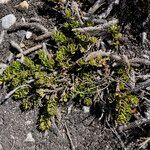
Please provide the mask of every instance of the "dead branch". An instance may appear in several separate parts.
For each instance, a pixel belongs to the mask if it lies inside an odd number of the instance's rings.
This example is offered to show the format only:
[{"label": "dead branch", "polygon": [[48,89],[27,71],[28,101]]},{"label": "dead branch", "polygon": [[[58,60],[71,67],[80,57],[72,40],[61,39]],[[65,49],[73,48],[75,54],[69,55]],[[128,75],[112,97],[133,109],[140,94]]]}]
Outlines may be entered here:
[{"label": "dead branch", "polygon": [[4,29],[2,32],[1,30],[0,39],[0,45],[2,43],[4,38],[5,33]]},{"label": "dead branch", "polygon": [[113,133],[115,134],[119,141],[123,149],[126,150],[125,144],[123,142],[120,136],[115,128],[110,126],[109,122],[107,120],[106,122],[107,124]]},{"label": "dead branch", "polygon": [[72,0],[71,6],[73,13],[75,13],[78,18],[79,22],[83,25],[83,21],[82,20],[79,12],[79,8],[77,2],[73,1]]},{"label": "dead branch", "polygon": [[119,0],[115,0],[115,1],[111,3],[108,7],[106,11],[99,15],[98,18],[99,20],[107,18],[110,13],[112,10],[114,6],[114,5],[119,4]]},{"label": "dead branch", "polygon": [[65,125],[66,133],[70,142],[71,148],[73,150],[75,150],[75,146],[73,145],[73,141],[72,141],[70,133],[68,128],[67,127],[66,123]]},{"label": "dead branch", "polygon": [[91,16],[89,17],[82,17],[82,19],[86,21],[90,21],[98,24],[102,24],[107,23],[107,20],[105,19],[101,19],[94,17],[96,18],[92,18]]},{"label": "dead branch", "polygon": [[135,63],[146,65],[150,66],[148,65],[150,65],[150,61],[146,59],[138,58],[134,58],[130,60],[130,63],[134,64]]},{"label": "dead branch", "polygon": [[[43,45],[42,44],[38,44],[40,45],[37,45],[28,49],[24,51],[23,50],[23,55],[27,55],[37,50],[41,49]],[[22,55],[22,53],[18,53],[20,54],[16,55],[16,58],[20,58]]]},{"label": "dead branch", "polygon": [[39,31],[43,33],[47,33],[48,31],[48,29],[47,29],[42,25],[38,23],[30,23],[25,22],[21,23],[17,23],[14,25],[9,29],[8,28],[8,32],[13,32],[24,28],[25,29],[29,29],[34,31],[38,31],[39,33]]},{"label": "dead branch", "polygon": [[0,75],[2,75],[4,71],[8,66],[7,64],[1,63],[0,64]]},{"label": "dead branch", "polygon": [[19,45],[19,43],[18,45],[15,41],[11,41],[10,43],[12,48],[16,49],[19,53],[23,53],[23,51]]},{"label": "dead branch", "polygon": [[135,86],[134,91],[136,92],[140,90],[144,89],[150,86],[150,79],[149,79],[145,81],[140,83],[139,84]]},{"label": "dead branch", "polygon": [[48,33],[43,34],[35,38],[37,39],[34,40],[39,41],[41,41],[46,39],[50,37],[52,36],[50,35],[54,34],[52,32],[48,32]]},{"label": "dead branch", "polygon": [[29,21],[30,22],[41,22],[41,19],[40,18],[36,18],[32,17]]},{"label": "dead branch", "polygon": [[30,86],[26,84],[19,86],[14,89],[7,94],[4,99],[5,100],[6,100],[12,96],[19,88],[24,88],[22,87]]},{"label": "dead branch", "polygon": [[60,131],[58,127],[55,122],[55,118],[53,117],[51,117],[52,127],[51,128],[54,133],[56,136],[60,136]]},{"label": "dead branch", "polygon": [[78,31],[84,33],[89,32],[96,31],[100,32],[98,31],[104,31],[113,24],[117,24],[118,23],[118,19],[114,19],[106,23],[96,26],[87,27],[79,28],[75,28],[71,30],[74,31]]},{"label": "dead branch", "polygon": [[132,68],[131,70],[130,77],[130,86],[132,90],[135,89],[136,80],[135,77],[135,72]]},{"label": "dead branch", "polygon": [[122,132],[136,128],[138,128],[142,126],[143,125],[149,125],[150,123],[150,119],[144,119],[146,118],[142,119],[135,121],[135,122],[124,125],[118,127],[118,131],[121,132]]},{"label": "dead branch", "polygon": [[136,80],[139,79],[146,80],[150,78],[150,74],[145,74],[147,75],[140,75],[136,76]]},{"label": "dead branch", "polygon": [[148,137],[143,139],[145,139],[145,141],[138,145],[140,146],[139,149],[144,148],[150,141],[150,137]]},{"label": "dead branch", "polygon": [[97,0],[93,6],[89,9],[88,14],[94,14],[92,13],[96,12],[96,9],[97,11],[100,7],[105,1],[106,0]]},{"label": "dead branch", "polygon": [[[108,52],[106,52],[99,50],[100,51],[91,52],[88,56],[83,59],[86,61],[88,61],[95,58],[99,56],[105,57],[109,57],[109,58],[114,60],[120,63],[128,65],[126,61],[125,60],[124,58],[123,60],[123,56],[119,56],[119,55]],[[129,62],[131,66],[134,66],[137,62],[137,64],[141,64],[145,65],[150,66],[150,61],[145,59],[138,58],[134,58],[132,59],[128,59]]]}]

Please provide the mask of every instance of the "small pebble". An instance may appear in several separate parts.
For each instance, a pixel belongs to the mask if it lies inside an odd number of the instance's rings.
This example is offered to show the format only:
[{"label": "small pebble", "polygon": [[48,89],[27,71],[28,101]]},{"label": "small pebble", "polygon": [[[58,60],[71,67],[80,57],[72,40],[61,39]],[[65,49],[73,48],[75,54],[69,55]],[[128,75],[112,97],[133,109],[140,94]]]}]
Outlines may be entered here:
[{"label": "small pebble", "polygon": [[150,86],[145,89],[149,91],[150,91]]},{"label": "small pebble", "polygon": [[21,2],[19,5],[14,6],[19,10],[27,10],[29,7],[29,3],[26,1]]},{"label": "small pebble", "polygon": [[26,137],[25,142],[35,142],[35,140],[32,136],[32,135],[30,131],[27,135],[27,139]]},{"label": "small pebble", "polygon": [[29,125],[33,122],[29,120],[28,120],[24,123],[27,125]]},{"label": "small pebble", "polygon": [[26,1],[24,1],[19,4],[15,6],[18,10],[27,10],[29,7],[29,3]]},{"label": "small pebble", "polygon": [[25,23],[26,21],[24,17],[22,17],[21,20],[22,23]]},{"label": "small pebble", "polygon": [[23,48],[25,47],[25,44],[24,43],[20,43],[20,47]]},{"label": "small pebble", "polygon": [[90,111],[90,107],[87,106],[83,106],[83,109],[84,113],[89,113]]},{"label": "small pebble", "polygon": [[26,39],[30,39],[32,35],[32,32],[28,31],[26,33]]},{"label": "small pebble", "polygon": [[16,22],[16,18],[15,15],[11,14],[5,16],[1,19],[2,21],[2,26],[4,29],[8,29]]}]

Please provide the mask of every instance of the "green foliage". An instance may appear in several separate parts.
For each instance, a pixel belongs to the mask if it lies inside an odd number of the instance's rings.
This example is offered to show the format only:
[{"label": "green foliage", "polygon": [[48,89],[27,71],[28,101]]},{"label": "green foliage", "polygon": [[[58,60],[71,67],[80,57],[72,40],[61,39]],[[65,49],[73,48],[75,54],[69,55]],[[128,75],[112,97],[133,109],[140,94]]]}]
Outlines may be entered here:
[{"label": "green foliage", "polygon": [[56,43],[64,44],[65,43],[68,41],[67,37],[61,32],[57,31],[52,35],[52,39],[56,41]]},{"label": "green foliage", "polygon": [[[70,18],[72,14],[71,10],[69,8],[65,10],[65,16],[66,18]],[[66,21],[66,23],[67,23],[67,22]]]},{"label": "green foliage", "polygon": [[53,59],[50,55],[51,54],[45,54],[47,53],[43,50],[40,50],[38,53],[39,58],[41,61],[41,63],[46,69],[51,70],[53,67],[55,63]]},{"label": "green foliage", "polygon": [[54,97],[53,95],[48,99],[47,104],[47,111],[49,116],[55,116],[57,113],[57,102],[56,98],[58,97]]},{"label": "green foliage", "polygon": [[[105,68],[108,64],[109,59],[105,57],[99,56],[95,58],[91,58],[88,62],[84,59],[89,52],[89,47],[95,48],[93,47],[97,42],[97,37],[91,37],[90,35],[72,31],[73,28],[91,25],[88,21],[82,24],[73,17],[71,9],[67,8],[63,19],[65,20],[62,28],[51,35],[50,41],[54,44],[52,48],[52,54],[50,54],[46,51],[42,49],[37,52],[38,57],[28,58],[30,57],[24,57],[23,63],[18,61],[14,61],[4,72],[0,77],[0,85],[4,84],[8,85],[8,91],[16,89],[13,95],[13,99],[21,101],[21,108],[26,111],[35,107],[39,107],[40,111],[39,116],[39,129],[42,131],[48,130],[51,126],[51,118],[56,116],[57,114],[58,105],[61,103],[65,103],[70,100],[75,100],[85,105],[90,106],[94,104],[93,100],[95,96],[99,86],[100,86],[96,79],[99,77],[98,71],[100,68],[103,74]],[[126,68],[123,67],[116,71],[117,77],[124,81],[119,83],[119,87],[120,93],[112,93],[116,101],[116,109],[117,115],[116,119],[118,123],[125,123],[129,121],[132,115],[132,106],[138,104],[138,98],[134,95],[126,91],[125,83],[130,80],[129,75],[130,68],[126,72]],[[114,44],[115,46],[119,46],[120,38],[119,28],[117,25],[113,25],[109,30],[112,35]],[[58,1],[53,0],[49,0],[57,3]]]},{"label": "green foliage", "polygon": [[139,101],[138,97],[130,93],[118,93],[116,94],[115,95],[116,103],[117,119],[116,119],[119,124],[123,124],[129,122],[130,118],[131,120],[132,114],[132,106],[136,106],[139,102]]},{"label": "green foliage", "polygon": [[94,80],[94,76],[90,73],[85,73],[80,77],[76,78],[74,85],[74,89],[72,91],[71,95],[73,99],[78,99],[81,103],[85,103],[83,104],[90,106],[88,105],[92,105],[92,101],[91,98],[93,98],[97,88],[96,82]]},{"label": "green foliage", "polygon": [[25,86],[26,87],[22,87],[18,89],[17,89],[13,95],[13,98],[16,100],[22,99],[27,97],[29,93],[29,87]]},{"label": "green foliage", "polygon": [[85,97],[87,98],[85,98],[83,103],[85,104],[83,105],[90,106],[92,105],[92,101],[91,98]]},{"label": "green foliage", "polygon": [[117,49],[120,44],[120,42],[121,36],[122,36],[120,32],[120,28],[117,24],[113,24],[109,29],[110,34],[111,34],[113,39],[113,43],[112,43]]},{"label": "green foliage", "polygon": [[94,37],[90,37],[89,35],[78,33],[72,33],[74,37],[74,38],[69,37],[65,36],[62,32],[56,31],[58,32],[54,33],[53,40],[57,41],[58,49],[56,53],[56,60],[58,64],[58,66],[61,66],[63,68],[68,68],[72,67],[72,58],[77,57],[78,57],[77,54],[81,53],[85,53],[87,48],[89,44],[93,44],[96,43],[96,38]]},{"label": "green foliage", "polygon": [[39,129],[42,131],[48,130],[51,126],[51,122],[49,117],[46,117],[46,115],[41,115],[39,121]]},{"label": "green foliage", "polygon": [[125,84],[129,82],[130,80],[129,74],[130,72],[130,68],[124,67],[126,66],[122,66],[118,69],[117,74],[118,72],[118,76],[122,81],[123,79],[123,82],[119,82],[118,88],[119,88],[117,93],[115,93],[116,105],[117,116],[116,119],[119,124],[123,124],[129,122],[132,116],[132,107],[137,105],[139,104],[139,100],[138,97],[130,92],[127,91]]}]

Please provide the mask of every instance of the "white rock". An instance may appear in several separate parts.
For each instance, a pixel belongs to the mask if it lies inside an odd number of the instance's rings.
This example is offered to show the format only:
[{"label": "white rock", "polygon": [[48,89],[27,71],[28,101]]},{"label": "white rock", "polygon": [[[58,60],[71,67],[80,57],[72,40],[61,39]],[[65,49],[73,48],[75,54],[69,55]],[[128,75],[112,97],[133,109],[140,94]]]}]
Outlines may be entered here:
[{"label": "white rock", "polygon": [[26,33],[26,39],[30,39],[32,35],[32,32],[28,31]]},{"label": "white rock", "polygon": [[11,0],[0,0],[0,4],[4,4],[8,2],[9,1]]},{"label": "white rock", "polygon": [[2,21],[2,26],[4,29],[8,29],[9,28],[16,22],[16,18],[15,15],[11,14],[5,16],[1,19]]},{"label": "white rock", "polygon": [[89,113],[90,111],[90,107],[87,106],[83,106],[83,109],[84,113]]},{"label": "white rock", "polygon": [[27,135],[26,140],[25,138],[25,142],[35,142],[35,140],[32,136],[31,132],[30,131]]}]

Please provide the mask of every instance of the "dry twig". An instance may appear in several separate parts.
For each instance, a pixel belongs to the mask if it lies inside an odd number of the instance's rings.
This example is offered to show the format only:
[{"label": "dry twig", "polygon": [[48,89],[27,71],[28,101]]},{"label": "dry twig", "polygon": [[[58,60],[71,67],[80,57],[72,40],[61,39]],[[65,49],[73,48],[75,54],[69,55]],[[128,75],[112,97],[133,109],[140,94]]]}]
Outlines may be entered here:
[{"label": "dry twig", "polygon": [[106,23],[96,26],[87,27],[79,28],[75,28],[71,30],[74,31],[78,31],[84,33],[89,32],[96,31],[100,32],[98,31],[103,31],[109,27],[113,24],[117,24],[118,23],[118,19],[114,19]]},{"label": "dry twig", "polygon": [[97,11],[100,7],[105,1],[106,0],[97,0],[93,6],[89,9],[88,14],[94,14],[92,13],[96,12],[96,9]]},{"label": "dry twig", "polygon": [[11,43],[10,41],[11,47],[15,48],[18,52],[22,54],[23,52],[23,51],[19,45],[19,43],[18,45],[15,41],[11,41]]},{"label": "dry twig", "polygon": [[43,48],[41,47],[44,45],[40,44],[38,45],[37,45],[28,49],[24,51],[22,52],[24,53],[18,53],[20,54],[16,55],[16,58],[19,58],[23,55],[21,54],[26,55],[27,55],[35,51],[41,49],[39,48]]},{"label": "dry twig", "polygon": [[34,31],[38,31],[39,33],[39,31],[43,33],[47,33],[48,31],[44,26],[38,23],[29,23],[25,22],[23,23],[18,23],[14,25],[9,29],[8,28],[8,32],[11,32],[19,30],[25,28],[25,29],[29,29]]},{"label": "dry twig", "polygon": [[111,127],[109,123],[108,122],[107,120],[106,122],[107,124],[113,133],[115,134],[119,141],[123,149],[126,150],[126,148],[120,136],[114,127]]},{"label": "dry twig", "polygon": [[65,125],[66,133],[70,142],[71,148],[73,150],[75,150],[75,146],[73,145],[73,141],[72,141],[70,133],[68,128],[67,127],[66,123]]},{"label": "dry twig", "polygon": [[144,89],[150,86],[150,79],[149,79],[145,81],[140,83],[137,85],[135,87],[134,91],[137,92],[140,90]]},{"label": "dry twig", "polygon": [[4,99],[5,100],[6,100],[12,96],[19,88],[24,88],[22,87],[30,86],[26,84],[19,86],[14,89],[7,94]]},{"label": "dry twig", "polygon": [[4,70],[9,66],[3,63],[0,63],[0,75],[2,75],[4,71]]},{"label": "dry twig", "polygon": [[145,74],[147,75],[139,75],[135,77],[138,79],[146,80],[150,78],[150,74]]},{"label": "dry twig", "polygon": [[83,20],[90,21],[98,24],[102,24],[107,23],[107,20],[105,19],[100,19],[95,17],[94,19],[91,15],[90,17],[82,17]]},{"label": "dry twig", "polygon": [[0,45],[2,43],[4,38],[5,33],[4,29],[2,32],[1,30],[0,39]]},{"label": "dry twig", "polygon": [[150,137],[148,137],[144,139],[146,140],[139,145],[140,146],[139,149],[144,148],[146,145],[147,144],[150,142]]},{"label": "dry twig", "polygon": [[[109,58],[121,63],[126,64],[128,65],[126,61],[125,62],[125,58],[124,60],[123,57],[116,54],[114,54],[109,52],[105,52],[100,50],[99,51],[91,52],[87,57],[86,56],[84,60],[87,61],[88,61],[99,56],[105,57],[109,57]],[[150,66],[150,61],[145,59],[137,58],[131,58],[133,59],[128,59],[129,62],[131,66],[134,66],[136,64],[140,64]]]},{"label": "dry twig", "polygon": [[115,1],[111,3],[108,7],[106,11],[99,15],[98,18],[99,20],[107,18],[110,13],[112,10],[114,6],[114,5],[119,4],[119,0],[115,0]]},{"label": "dry twig", "polygon": [[43,34],[35,38],[37,39],[34,40],[39,41],[41,41],[46,39],[50,37],[52,36],[50,35],[54,34],[52,32],[48,32],[48,33]]},{"label": "dry twig", "polygon": [[76,15],[77,16],[80,23],[83,24],[83,22],[80,15],[78,6],[77,2],[73,1],[72,0],[71,6],[72,10]]},{"label": "dry twig", "polygon": [[143,125],[149,125],[150,123],[150,119],[144,119],[146,118],[142,119],[141,119],[131,123],[124,125],[118,127],[118,131],[121,132],[122,132],[136,128],[141,127]]}]

